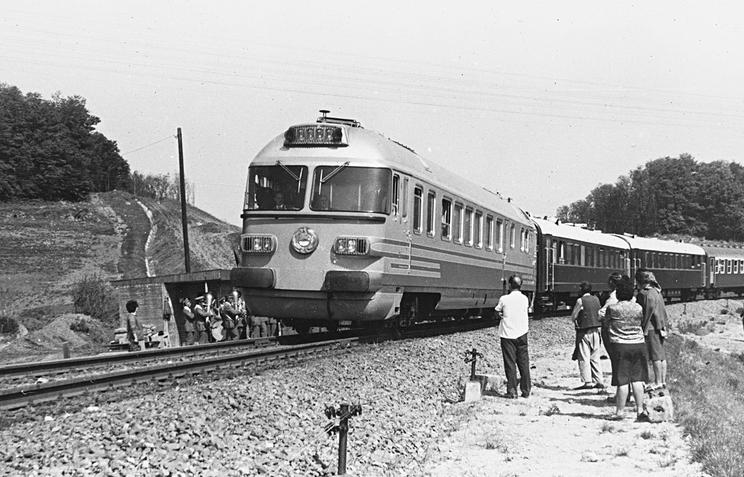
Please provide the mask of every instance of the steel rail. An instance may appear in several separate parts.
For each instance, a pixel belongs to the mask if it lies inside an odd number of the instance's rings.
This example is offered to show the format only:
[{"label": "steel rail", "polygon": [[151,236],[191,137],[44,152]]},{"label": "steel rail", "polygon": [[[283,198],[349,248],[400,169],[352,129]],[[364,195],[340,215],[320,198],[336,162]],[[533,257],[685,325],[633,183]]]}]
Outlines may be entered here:
[{"label": "steel rail", "polygon": [[7,391],[0,391],[0,409],[5,410],[16,409],[31,404],[57,400],[61,398],[157,380],[169,379],[219,370],[239,367],[316,353],[334,349],[344,349],[359,343],[359,338],[346,338],[338,340],[325,341],[314,343],[270,348],[201,359],[185,362],[172,363],[67,380],[12,389]]}]

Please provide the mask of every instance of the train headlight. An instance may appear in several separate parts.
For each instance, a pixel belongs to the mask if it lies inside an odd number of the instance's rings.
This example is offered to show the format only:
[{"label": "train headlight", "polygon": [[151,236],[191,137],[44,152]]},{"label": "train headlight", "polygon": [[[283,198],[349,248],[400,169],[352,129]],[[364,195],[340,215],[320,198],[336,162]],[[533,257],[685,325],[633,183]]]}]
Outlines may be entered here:
[{"label": "train headlight", "polygon": [[334,252],[339,255],[354,255],[358,256],[363,255],[368,255],[369,250],[368,241],[366,238],[358,237],[338,237],[334,244]]},{"label": "train headlight", "polygon": [[256,254],[269,254],[274,252],[276,248],[276,238],[272,235],[251,234],[241,235],[241,247],[244,252]]},{"label": "train headlight", "polygon": [[307,227],[301,227],[292,235],[291,246],[296,252],[302,254],[310,254],[318,247],[318,237],[314,230]]}]

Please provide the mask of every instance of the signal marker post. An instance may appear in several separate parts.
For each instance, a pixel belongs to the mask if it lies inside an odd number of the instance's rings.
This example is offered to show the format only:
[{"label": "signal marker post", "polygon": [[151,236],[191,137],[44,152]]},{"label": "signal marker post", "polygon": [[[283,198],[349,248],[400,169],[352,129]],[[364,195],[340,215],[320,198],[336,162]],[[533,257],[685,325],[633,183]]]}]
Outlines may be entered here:
[{"label": "signal marker post", "polygon": [[361,404],[353,405],[345,404],[341,404],[338,409],[332,406],[328,406],[325,411],[326,416],[330,419],[334,418],[338,418],[338,423],[332,422],[325,426],[325,431],[330,435],[339,432],[338,461],[338,475],[346,475],[346,459],[348,427],[348,422],[349,418],[361,414],[362,410]]}]

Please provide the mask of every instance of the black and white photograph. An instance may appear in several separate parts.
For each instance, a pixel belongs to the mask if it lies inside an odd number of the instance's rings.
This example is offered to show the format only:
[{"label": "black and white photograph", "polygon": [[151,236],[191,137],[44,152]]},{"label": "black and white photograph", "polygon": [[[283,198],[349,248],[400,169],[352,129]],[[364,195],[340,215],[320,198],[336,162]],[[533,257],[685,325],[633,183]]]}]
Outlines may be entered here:
[{"label": "black and white photograph", "polygon": [[744,475],[744,61],[744,7],[734,2],[546,2],[413,2],[134,0],[0,1],[0,476],[120,476],[593,477],[600,476],[739,477]]}]

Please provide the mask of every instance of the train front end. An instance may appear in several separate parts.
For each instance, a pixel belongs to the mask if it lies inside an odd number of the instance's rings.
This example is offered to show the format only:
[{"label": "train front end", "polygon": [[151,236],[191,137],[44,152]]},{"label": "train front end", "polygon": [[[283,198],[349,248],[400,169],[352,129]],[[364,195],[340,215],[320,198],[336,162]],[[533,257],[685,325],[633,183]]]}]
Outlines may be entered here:
[{"label": "train front end", "polygon": [[352,120],[329,118],[324,115],[315,123],[293,126],[271,142],[258,154],[249,167],[244,207],[240,265],[232,270],[231,279],[243,292],[247,306],[254,315],[273,317],[299,329],[315,326],[327,326],[343,321],[358,322],[383,320],[393,315],[400,299],[398,293],[383,286],[383,268],[379,257],[375,257],[373,249],[378,238],[385,236],[386,220],[390,212],[391,169],[385,166],[374,135]]}]

